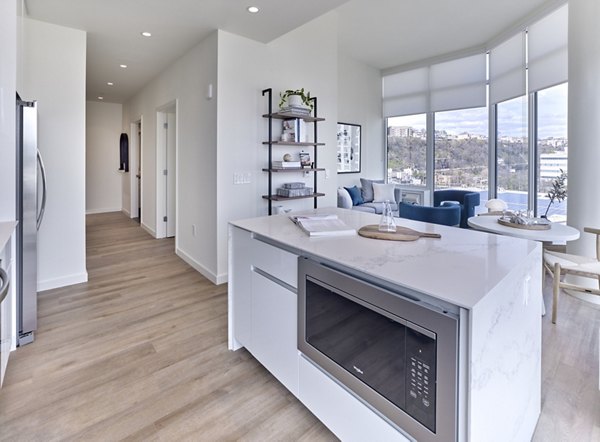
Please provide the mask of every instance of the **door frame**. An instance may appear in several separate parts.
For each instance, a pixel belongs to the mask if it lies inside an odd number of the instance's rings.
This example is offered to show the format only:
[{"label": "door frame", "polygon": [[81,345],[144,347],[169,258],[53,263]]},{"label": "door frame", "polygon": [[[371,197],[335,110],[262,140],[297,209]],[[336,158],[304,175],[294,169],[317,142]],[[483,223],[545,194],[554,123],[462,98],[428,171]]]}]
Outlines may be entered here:
[{"label": "door frame", "polygon": [[[138,215],[138,208],[142,208],[143,194],[143,187],[142,183],[143,175],[142,171],[143,167],[143,116],[140,116],[140,118],[130,124],[130,134],[131,144],[129,152],[130,160],[130,218],[136,218]],[[140,175],[141,177],[139,181],[137,178],[138,166],[139,165]],[[140,209],[140,224],[142,224],[142,212]],[[138,124],[140,128],[139,135],[138,137]],[[138,189],[140,197],[138,201]]]},{"label": "door frame", "polygon": [[178,188],[179,184],[178,173],[178,154],[179,150],[178,146],[179,140],[178,132],[179,118],[179,104],[177,99],[156,108],[156,211],[156,238],[167,238],[167,223],[162,220],[165,215],[167,200],[166,187],[158,183],[163,183],[165,178],[163,172],[165,169],[166,147],[166,141],[163,135],[163,125],[167,120],[167,114],[171,113],[175,113],[175,147],[175,163],[174,167],[170,172],[175,174],[174,184],[175,188],[175,240],[177,243],[178,232],[179,208],[179,204],[177,204],[179,192]]}]

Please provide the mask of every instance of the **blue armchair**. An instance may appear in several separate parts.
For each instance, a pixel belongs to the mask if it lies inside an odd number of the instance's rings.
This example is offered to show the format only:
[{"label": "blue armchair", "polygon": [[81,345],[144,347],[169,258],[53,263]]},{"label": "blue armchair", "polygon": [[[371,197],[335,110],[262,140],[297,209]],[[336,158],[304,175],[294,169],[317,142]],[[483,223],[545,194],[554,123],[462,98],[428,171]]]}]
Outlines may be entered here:
[{"label": "blue armchair", "polygon": [[434,191],[433,197],[434,201],[433,207],[442,207],[444,202],[457,202],[461,210],[460,217],[460,228],[468,228],[467,222],[468,218],[474,216],[475,207],[480,204],[480,194],[477,192],[460,190],[449,189],[445,190]]},{"label": "blue armchair", "polygon": [[456,226],[460,224],[461,208],[457,205],[451,205],[436,207],[423,206],[401,202],[399,205],[399,217],[426,222],[451,226]]}]

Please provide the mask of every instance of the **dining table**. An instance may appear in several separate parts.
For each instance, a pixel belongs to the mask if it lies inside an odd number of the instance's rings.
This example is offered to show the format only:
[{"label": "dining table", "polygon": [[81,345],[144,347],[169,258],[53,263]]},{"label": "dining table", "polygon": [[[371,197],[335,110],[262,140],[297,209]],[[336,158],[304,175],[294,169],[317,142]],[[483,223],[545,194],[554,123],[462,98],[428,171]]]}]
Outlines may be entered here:
[{"label": "dining table", "polygon": [[544,230],[540,229],[528,229],[516,226],[508,226],[497,222],[501,216],[493,215],[479,215],[471,217],[467,220],[469,227],[478,230],[498,234],[510,236],[542,242],[544,245],[553,244],[564,244],[569,241],[575,240],[579,238],[580,234],[579,230],[565,224],[554,222],[550,222],[550,228]]},{"label": "dining table", "polygon": [[[502,215],[489,215],[483,214],[468,218],[467,222],[470,227],[476,230],[541,242],[544,249],[551,245],[558,245],[566,244],[566,242],[579,239],[580,234],[579,230],[565,224],[554,222],[550,222],[550,228],[546,229],[530,229],[502,224],[498,221]],[[542,315],[544,316],[546,312],[545,304],[542,297]],[[545,270],[542,262],[542,282],[545,277]]]}]

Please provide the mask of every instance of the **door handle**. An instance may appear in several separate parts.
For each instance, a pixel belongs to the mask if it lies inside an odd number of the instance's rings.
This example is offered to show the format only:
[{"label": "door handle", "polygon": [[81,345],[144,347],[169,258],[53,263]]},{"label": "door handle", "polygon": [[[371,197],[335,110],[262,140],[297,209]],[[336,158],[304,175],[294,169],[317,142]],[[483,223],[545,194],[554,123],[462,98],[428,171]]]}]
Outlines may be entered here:
[{"label": "door handle", "polygon": [[41,176],[42,180],[42,197],[41,206],[39,212],[37,216],[36,224],[37,230],[39,230],[45,213],[47,197],[47,190],[46,173],[44,164],[39,150],[37,150],[37,161],[40,167]]}]

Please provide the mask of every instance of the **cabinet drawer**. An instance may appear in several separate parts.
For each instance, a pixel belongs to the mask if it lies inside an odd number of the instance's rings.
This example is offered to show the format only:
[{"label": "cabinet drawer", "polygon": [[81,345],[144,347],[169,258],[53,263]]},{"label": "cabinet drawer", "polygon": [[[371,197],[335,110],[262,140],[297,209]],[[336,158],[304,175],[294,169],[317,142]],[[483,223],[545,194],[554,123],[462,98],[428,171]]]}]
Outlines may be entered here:
[{"label": "cabinet drawer", "polygon": [[297,262],[298,256],[294,254],[273,246],[253,237],[252,255],[252,263],[255,267],[297,289]]},{"label": "cabinet drawer", "polygon": [[299,355],[299,398],[304,405],[338,437],[344,441],[365,441],[369,440],[409,442],[409,440],[377,414],[325,374],[302,355]]},{"label": "cabinet drawer", "polygon": [[298,362],[297,339],[297,295],[258,273],[252,272],[252,290],[253,294],[252,307],[252,336],[251,345],[247,347],[254,356],[285,386],[296,396],[298,395]]}]

